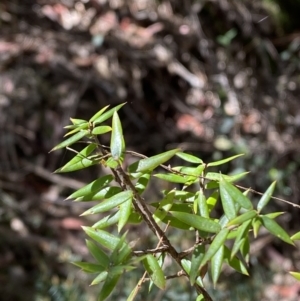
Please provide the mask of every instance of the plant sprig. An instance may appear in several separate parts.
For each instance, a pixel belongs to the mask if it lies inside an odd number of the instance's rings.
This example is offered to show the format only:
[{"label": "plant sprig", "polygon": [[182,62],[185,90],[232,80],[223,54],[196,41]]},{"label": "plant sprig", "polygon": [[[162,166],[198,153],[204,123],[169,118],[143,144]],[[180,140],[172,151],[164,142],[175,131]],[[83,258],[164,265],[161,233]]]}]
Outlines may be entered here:
[{"label": "plant sprig", "polygon": [[[164,289],[167,281],[180,276],[185,276],[198,293],[197,300],[212,300],[203,284],[202,279],[209,269],[214,287],[217,283],[225,263],[238,272],[247,275],[251,241],[249,235],[257,235],[261,227],[265,227],[271,234],[289,244],[294,245],[293,241],[300,238],[298,233],[290,237],[287,233],[274,219],[280,214],[276,212],[262,214],[271,198],[275,188],[275,182],[263,193],[256,207],[247,195],[249,191],[260,194],[248,188],[244,193],[239,189],[246,189],[234,183],[248,174],[225,175],[211,171],[211,167],[215,168],[239,157],[237,155],[217,161],[205,163],[202,159],[178,149],[169,150],[151,157],[127,150],[121,121],[117,111],[125,104],[121,104],[113,108],[104,107],[89,120],[71,119],[72,124],[65,127],[68,131],[65,140],[53,148],[52,151],[64,148],[71,150],[70,146],[75,143],[81,143],[83,138],[87,145],[68,162],[55,172],[69,172],[87,168],[93,165],[100,165],[110,169],[110,174],[97,179],[71,194],[67,199],[86,202],[91,200],[100,202],[86,211],[81,215],[102,214],[101,219],[91,226],[82,228],[88,236],[87,247],[97,263],[75,262],[84,272],[97,273],[92,285],[103,283],[99,295],[99,300],[105,300],[112,292],[123,273],[131,273],[133,269],[143,266],[145,271],[143,276],[134,288],[127,300],[133,300],[144,283],[150,281],[149,290],[154,285],[160,289]],[[156,247],[140,250],[133,247],[133,242],[128,242],[126,236],[131,224],[140,224],[143,220],[157,239]],[[160,180],[171,183],[174,187],[170,190],[162,191],[162,198],[154,202],[149,202],[144,199],[144,192],[153,176]],[[194,243],[186,250],[180,250],[180,246],[170,241],[167,228],[177,229],[180,235],[194,235]],[[168,254],[178,271],[168,276],[163,263]],[[184,163],[180,166],[166,165],[175,155]],[[110,146],[101,145],[101,135],[110,135]],[[124,163],[127,156],[132,156],[135,161],[126,168]],[[155,173],[161,166],[167,173]],[[218,203],[222,210],[220,215],[216,209]],[[112,117],[111,125],[104,124]],[[112,226],[116,227],[116,231],[110,230]],[[166,228],[162,230],[164,223]]]}]

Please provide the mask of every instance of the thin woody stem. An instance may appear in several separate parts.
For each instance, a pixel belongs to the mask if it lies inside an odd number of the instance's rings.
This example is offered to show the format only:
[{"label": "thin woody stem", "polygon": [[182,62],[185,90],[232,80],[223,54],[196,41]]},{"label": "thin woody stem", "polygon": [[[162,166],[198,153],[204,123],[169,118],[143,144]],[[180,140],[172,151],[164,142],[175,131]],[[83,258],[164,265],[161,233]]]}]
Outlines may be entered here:
[{"label": "thin woody stem", "polygon": [[[184,271],[181,261],[182,258],[170,242],[165,233],[158,225],[155,221],[143,198],[139,194],[133,183],[131,181],[128,174],[124,170],[120,164],[116,169],[110,168],[113,174],[115,179],[123,190],[132,190],[134,197],[132,202],[135,209],[141,216],[153,233],[158,237],[159,241],[159,246],[162,242],[166,246],[166,250],[182,269],[185,276],[189,277]],[[203,295],[206,301],[213,301],[205,289],[194,283],[194,286],[198,293]],[[97,146],[101,155],[107,155],[109,152],[104,148],[100,144],[97,136],[93,136]]]}]

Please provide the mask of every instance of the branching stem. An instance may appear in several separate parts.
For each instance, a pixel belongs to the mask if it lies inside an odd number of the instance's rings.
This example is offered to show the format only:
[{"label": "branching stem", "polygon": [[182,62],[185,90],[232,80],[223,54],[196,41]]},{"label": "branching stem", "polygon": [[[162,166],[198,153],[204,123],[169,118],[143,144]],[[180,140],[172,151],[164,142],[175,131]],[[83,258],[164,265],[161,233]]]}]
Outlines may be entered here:
[{"label": "branching stem", "polygon": [[[134,196],[133,201],[133,205],[136,211],[141,215],[143,220],[145,221],[152,232],[156,235],[159,240],[159,242],[163,244],[163,248],[165,248],[165,252],[169,253],[181,268],[184,271],[183,267],[181,262],[182,258],[173,246],[167,237],[164,232],[155,221],[143,198],[139,194],[133,183],[131,181],[127,173],[126,173],[120,164],[116,169],[111,168],[111,172],[112,172],[115,179],[122,189],[123,190],[131,190]],[[198,293],[203,295],[206,301],[213,301],[205,289],[194,283],[194,286]],[[102,147],[99,141],[97,136],[93,136],[98,148],[100,155],[107,155],[108,151]],[[184,272],[183,272],[185,276],[189,276]]]}]

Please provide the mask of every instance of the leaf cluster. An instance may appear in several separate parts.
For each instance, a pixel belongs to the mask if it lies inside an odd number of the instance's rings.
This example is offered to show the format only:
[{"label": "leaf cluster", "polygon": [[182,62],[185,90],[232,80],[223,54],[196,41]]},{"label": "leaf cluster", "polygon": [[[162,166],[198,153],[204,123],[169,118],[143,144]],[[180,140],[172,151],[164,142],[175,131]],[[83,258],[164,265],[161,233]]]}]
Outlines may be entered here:
[{"label": "leaf cluster", "polygon": [[[200,158],[177,149],[170,150],[148,158],[142,155],[126,150],[121,121],[117,112],[124,104],[111,108],[107,106],[99,111],[89,120],[71,119],[71,124],[65,127],[68,131],[65,140],[52,149],[69,148],[73,144],[84,140],[87,145],[68,162],[55,172],[71,172],[95,165],[100,165],[110,170],[110,174],[102,176],[71,194],[67,199],[84,202],[97,201],[98,203],[81,214],[102,216],[93,226],[82,228],[89,238],[86,242],[87,247],[96,262],[75,262],[84,272],[97,274],[91,285],[102,284],[98,300],[105,300],[114,289],[121,276],[140,266],[144,266],[145,274],[133,289],[127,300],[134,300],[141,286],[148,281],[150,290],[154,286],[164,290],[167,281],[184,275],[199,294],[197,300],[212,300],[201,281],[208,272],[215,286],[225,264],[241,274],[248,275],[248,267],[252,237],[256,238],[261,227],[286,243],[293,245],[295,240],[300,238],[299,232],[291,237],[274,219],[283,212],[263,213],[274,192],[276,182],[271,184],[255,207],[249,196],[249,191],[242,192],[234,183],[248,174],[242,173],[228,176],[213,171],[218,167],[241,156],[237,155],[218,161],[205,163]],[[157,239],[157,244],[152,248],[139,250],[134,247],[134,242],[127,241],[127,232],[123,229],[130,231],[130,224],[140,225],[143,221]],[[143,194],[152,177],[172,184],[174,189],[162,191],[162,198],[152,203],[144,201]],[[195,239],[188,250],[179,250],[181,246],[173,245],[168,238],[168,228],[177,229],[182,236],[190,232]],[[176,275],[168,275],[163,263],[167,257],[171,258],[178,271]],[[183,165],[177,166],[164,165],[175,156],[181,159]],[[110,146],[102,146],[100,137],[105,134],[110,134]],[[127,156],[131,157],[132,164],[125,166]],[[222,214],[218,214],[217,203],[222,209]],[[157,172],[159,167],[164,169],[165,173]],[[116,227],[117,232],[111,231],[112,227]],[[111,125],[105,124],[111,118]],[[294,277],[300,277],[295,272]]]}]

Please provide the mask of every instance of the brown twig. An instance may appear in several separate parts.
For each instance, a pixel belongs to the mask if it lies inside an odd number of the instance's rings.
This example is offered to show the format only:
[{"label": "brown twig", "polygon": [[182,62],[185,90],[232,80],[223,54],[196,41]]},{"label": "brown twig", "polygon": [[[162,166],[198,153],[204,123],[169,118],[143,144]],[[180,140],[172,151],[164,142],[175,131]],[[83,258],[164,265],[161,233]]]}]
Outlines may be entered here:
[{"label": "brown twig", "polygon": [[[135,289],[133,293],[135,297],[136,295],[140,289],[142,285],[145,281],[147,273],[148,272],[144,272],[143,276],[142,277],[139,281],[136,287],[135,288]],[[160,239],[157,245],[156,249],[159,249],[161,242],[162,244],[162,239]],[[164,231],[164,233],[166,232],[169,226],[169,223],[168,223]],[[132,299],[133,301],[133,298]]]},{"label": "brown twig", "polygon": [[[172,169],[171,167],[161,164],[160,166],[164,169],[175,174],[181,175],[184,176],[189,176],[191,175]],[[271,200],[272,199],[283,202],[292,206],[296,208],[300,208],[300,205],[296,204],[281,198],[277,197],[271,196]],[[247,188],[240,185],[235,184],[235,186],[241,189],[245,190],[249,190],[249,191],[258,195],[263,195],[263,193],[257,191],[251,188]],[[133,151],[126,151],[126,153],[139,157],[144,159],[149,157],[140,154]],[[200,179],[205,180],[210,180],[203,176],[199,176]],[[202,183],[203,186],[203,180],[201,183]]]},{"label": "brown twig", "polygon": [[[173,259],[175,260],[182,270],[184,270],[181,262],[181,258],[176,250],[170,242],[164,231],[161,229],[155,221],[150,210],[148,208],[145,201],[139,194],[133,183],[132,183],[128,174],[126,173],[120,164],[116,169],[111,168],[111,172],[113,173],[115,179],[122,189],[123,190],[131,190],[133,193],[133,200],[132,202],[135,209],[142,217],[142,218],[147,224],[150,230],[158,237],[159,241],[159,246],[162,242],[166,248],[166,252],[170,254]],[[203,295],[206,301],[212,301],[210,296],[203,287],[201,287],[195,283],[194,286],[198,293]],[[99,140],[97,136],[93,136],[96,143],[98,147],[99,155],[107,155],[108,151],[102,147]],[[187,277],[189,276],[184,272]]]},{"label": "brown twig", "polygon": [[161,246],[163,247],[158,247],[154,249],[150,249],[144,250],[133,251],[133,254],[136,256],[141,256],[147,254],[155,254],[164,252],[168,250],[168,246]]},{"label": "brown twig", "polygon": [[[296,204],[281,198],[277,197],[275,197],[271,196],[271,199],[277,200],[283,202],[292,206],[296,208],[300,208],[300,205]],[[257,191],[251,188],[246,188],[242,186],[238,185],[234,185],[237,187],[244,190],[249,190],[249,191],[258,195],[263,195],[263,193]]]},{"label": "brown twig", "polygon": [[[185,270],[181,270],[175,274],[171,275],[165,277],[166,280],[177,278],[184,276],[186,276],[185,272],[183,271]],[[144,278],[144,282],[149,281],[152,279],[150,278]]]}]

